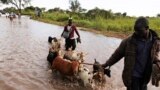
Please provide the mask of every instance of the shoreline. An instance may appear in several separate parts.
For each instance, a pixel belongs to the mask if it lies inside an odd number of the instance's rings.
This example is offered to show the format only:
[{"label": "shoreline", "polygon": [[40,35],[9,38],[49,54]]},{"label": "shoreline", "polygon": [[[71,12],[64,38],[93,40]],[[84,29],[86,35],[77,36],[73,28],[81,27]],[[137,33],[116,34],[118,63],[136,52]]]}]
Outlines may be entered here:
[{"label": "shoreline", "polygon": [[94,33],[103,35],[107,37],[111,37],[123,39],[129,36],[131,34],[125,34],[121,32],[107,31],[101,31],[94,29],[81,27],[76,27],[79,29],[83,31],[93,32]]},{"label": "shoreline", "polygon": [[[107,37],[111,37],[123,39],[129,36],[131,34],[126,34],[122,32],[106,31],[104,30],[91,29],[93,28],[78,27],[76,24],[77,28],[78,29],[84,31],[93,32],[94,33],[103,35]],[[46,20],[40,18],[36,19],[37,18],[31,18],[31,19],[42,22],[46,23],[51,24],[62,26],[66,25],[65,24],[63,21],[62,23],[60,22],[53,21],[49,22]],[[73,22],[73,24],[74,24],[74,23]]]}]

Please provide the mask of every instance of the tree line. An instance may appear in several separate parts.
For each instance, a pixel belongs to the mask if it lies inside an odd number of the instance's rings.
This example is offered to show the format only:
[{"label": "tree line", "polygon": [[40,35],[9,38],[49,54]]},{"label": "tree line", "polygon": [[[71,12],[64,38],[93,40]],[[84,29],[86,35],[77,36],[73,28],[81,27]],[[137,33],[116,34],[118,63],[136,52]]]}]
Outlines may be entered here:
[{"label": "tree line", "polygon": [[[95,9],[89,10],[87,11],[86,9],[82,8],[80,2],[77,0],[69,0],[69,5],[70,3],[69,10],[63,10],[58,7],[51,9],[50,9],[46,12],[65,12],[73,14],[84,14],[85,12],[85,15],[90,17],[93,18],[98,15],[103,17],[107,19],[107,18],[122,17],[126,17],[127,15],[127,13],[126,12],[122,13],[119,12],[113,13],[112,10],[108,10],[100,9],[97,7],[93,8]],[[19,10],[18,11],[20,14],[23,6],[24,9],[22,10],[30,10],[34,11],[35,9],[36,8],[32,6],[29,5],[31,5],[31,1],[33,0],[0,0],[0,3],[7,4],[11,4],[15,6],[15,8],[13,7],[9,8],[5,8],[5,11],[14,11],[13,9]],[[40,10],[45,11],[45,8],[43,8],[35,7],[37,8],[42,9]],[[157,17],[160,17],[160,14],[157,14]],[[28,5],[29,7],[27,7]]]}]

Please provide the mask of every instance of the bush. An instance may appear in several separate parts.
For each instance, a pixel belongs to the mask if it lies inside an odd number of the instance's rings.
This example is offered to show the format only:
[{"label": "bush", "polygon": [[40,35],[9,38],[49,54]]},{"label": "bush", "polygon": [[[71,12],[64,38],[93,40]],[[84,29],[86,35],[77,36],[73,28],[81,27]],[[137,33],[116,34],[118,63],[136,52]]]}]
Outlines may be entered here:
[{"label": "bush", "polygon": [[[97,15],[93,18],[90,17],[86,17],[85,14],[80,14],[80,13],[78,14],[74,13],[76,14],[72,14],[73,21],[76,25],[77,26],[81,27],[92,28],[98,30],[108,31],[119,32],[126,34],[130,33],[134,31],[133,29],[134,23],[136,19],[135,17],[115,17],[105,19],[107,18],[105,17],[100,16],[102,15]],[[55,12],[49,13],[50,12],[46,13],[43,13],[43,16],[41,17],[41,21],[45,21],[46,22],[59,24],[63,25],[66,24],[68,19],[70,15],[70,13],[59,12]],[[160,34],[160,18],[149,18],[150,26],[153,29]],[[34,14],[34,12],[30,13],[32,12],[25,12],[29,14]]]}]

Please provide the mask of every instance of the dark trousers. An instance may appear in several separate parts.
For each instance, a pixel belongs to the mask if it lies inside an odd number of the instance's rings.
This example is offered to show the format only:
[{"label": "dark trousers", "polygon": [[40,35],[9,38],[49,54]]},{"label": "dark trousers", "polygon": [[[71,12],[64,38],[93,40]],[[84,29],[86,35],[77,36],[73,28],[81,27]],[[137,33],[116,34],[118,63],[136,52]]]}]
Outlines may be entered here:
[{"label": "dark trousers", "polygon": [[147,86],[148,85],[144,84],[144,80],[142,78],[132,77],[131,87],[127,87],[127,90],[147,90]]},{"label": "dark trousers", "polygon": [[76,46],[76,39],[72,39],[69,38],[65,39],[65,47],[67,51],[69,48],[72,48],[72,50],[75,50]]}]

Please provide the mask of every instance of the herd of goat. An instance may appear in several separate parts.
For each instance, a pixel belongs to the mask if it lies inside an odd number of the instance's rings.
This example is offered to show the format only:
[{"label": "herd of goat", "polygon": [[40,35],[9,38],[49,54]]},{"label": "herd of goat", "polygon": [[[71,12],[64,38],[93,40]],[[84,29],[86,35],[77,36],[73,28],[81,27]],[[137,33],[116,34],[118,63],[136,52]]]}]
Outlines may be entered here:
[{"label": "herd of goat", "polygon": [[66,51],[62,50],[61,45],[60,39],[58,39],[55,37],[49,37],[48,40],[51,46],[49,50],[49,53],[47,57],[47,61],[48,61],[52,70],[52,73],[55,69],[57,71],[64,76],[69,77],[72,79],[76,78],[80,79],[83,83],[84,86],[92,86],[93,82],[96,85],[104,87],[103,86],[105,85],[106,81],[105,75],[109,76],[110,78],[110,70],[108,69],[103,69],[100,63],[95,59],[95,63],[90,65],[93,65],[93,71],[91,71],[86,67],[83,65],[88,63],[83,63],[85,62],[84,57],[85,56],[83,52],[78,52],[70,50]]}]

